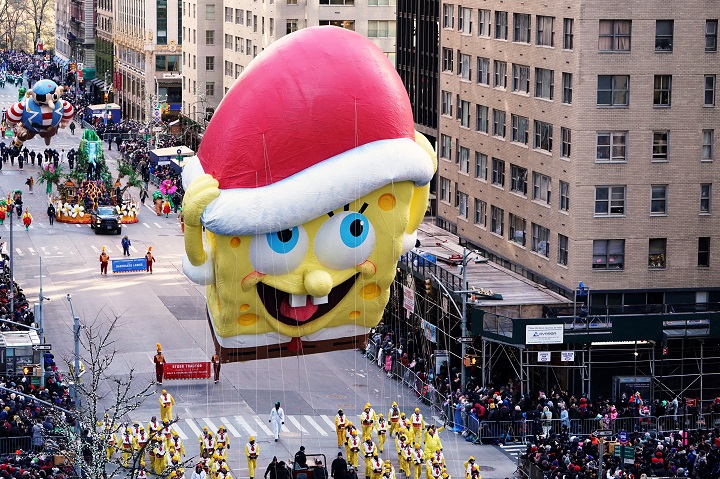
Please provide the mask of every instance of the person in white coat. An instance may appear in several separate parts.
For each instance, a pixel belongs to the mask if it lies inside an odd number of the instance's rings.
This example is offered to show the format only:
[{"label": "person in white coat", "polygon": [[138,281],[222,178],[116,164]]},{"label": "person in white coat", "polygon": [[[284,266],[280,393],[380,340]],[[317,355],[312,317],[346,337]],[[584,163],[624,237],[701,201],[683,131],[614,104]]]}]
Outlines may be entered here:
[{"label": "person in white coat", "polygon": [[277,442],[279,438],[279,434],[281,429],[281,426],[284,425],[285,416],[284,411],[280,406],[280,402],[276,402],[274,407],[271,411],[269,421],[272,425],[275,438],[275,442]]}]

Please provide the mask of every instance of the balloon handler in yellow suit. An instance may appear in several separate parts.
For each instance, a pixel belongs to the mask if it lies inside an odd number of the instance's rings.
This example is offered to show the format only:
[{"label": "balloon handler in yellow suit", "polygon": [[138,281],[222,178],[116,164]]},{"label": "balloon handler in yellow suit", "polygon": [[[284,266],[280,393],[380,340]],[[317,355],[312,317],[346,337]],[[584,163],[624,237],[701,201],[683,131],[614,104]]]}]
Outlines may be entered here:
[{"label": "balloon handler in yellow suit", "polygon": [[161,421],[166,421],[170,422],[173,420],[172,413],[172,408],[175,403],[173,396],[163,389],[159,398],[160,410],[160,417]]},{"label": "balloon handler in yellow suit", "polygon": [[255,438],[251,435],[248,442],[245,447],[245,451],[246,455],[249,472],[250,479],[254,479],[254,473],[256,468],[257,462],[259,455],[259,446],[255,444]]},{"label": "balloon handler in yellow suit", "polygon": [[[183,200],[185,254],[183,270],[191,281],[206,285],[207,314],[221,359],[232,361],[288,355],[302,350],[316,352],[353,348],[380,321],[390,295],[398,258],[415,246],[417,229],[426,213],[430,183],[438,165],[430,141],[415,131],[412,109],[403,83],[383,51],[362,35],[342,28],[310,27],[274,41],[228,91],[209,124],[196,157],[186,159],[182,175],[186,193]],[[315,346],[303,349],[303,342]]]}]

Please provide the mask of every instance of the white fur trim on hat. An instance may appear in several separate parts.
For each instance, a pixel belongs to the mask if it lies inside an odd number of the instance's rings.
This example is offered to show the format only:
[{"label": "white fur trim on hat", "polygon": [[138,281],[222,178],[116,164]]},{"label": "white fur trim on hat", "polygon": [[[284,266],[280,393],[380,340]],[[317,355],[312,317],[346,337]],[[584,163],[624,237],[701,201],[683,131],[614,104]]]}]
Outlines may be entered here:
[{"label": "white fur trim on hat", "polygon": [[[427,152],[412,139],[402,138],[372,142],[347,151],[316,164],[290,177],[264,187],[221,190],[220,195],[207,206],[201,218],[203,225],[213,233],[231,236],[255,235],[279,231],[302,224],[334,210],[386,185],[395,182],[412,181],[417,185],[424,185],[430,182],[434,173],[434,164]],[[183,169],[183,183],[186,190],[195,178],[204,173],[199,159],[193,158]]]}]

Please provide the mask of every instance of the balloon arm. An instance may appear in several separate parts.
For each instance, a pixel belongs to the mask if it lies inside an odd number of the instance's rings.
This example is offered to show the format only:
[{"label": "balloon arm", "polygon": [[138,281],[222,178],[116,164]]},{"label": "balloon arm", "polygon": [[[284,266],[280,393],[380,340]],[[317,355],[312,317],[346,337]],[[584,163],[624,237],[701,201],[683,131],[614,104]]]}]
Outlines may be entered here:
[{"label": "balloon arm", "polygon": [[203,245],[202,234],[202,227],[200,226],[185,224],[185,228],[184,237],[186,254],[191,264],[195,266],[199,266],[203,264],[209,259]]}]

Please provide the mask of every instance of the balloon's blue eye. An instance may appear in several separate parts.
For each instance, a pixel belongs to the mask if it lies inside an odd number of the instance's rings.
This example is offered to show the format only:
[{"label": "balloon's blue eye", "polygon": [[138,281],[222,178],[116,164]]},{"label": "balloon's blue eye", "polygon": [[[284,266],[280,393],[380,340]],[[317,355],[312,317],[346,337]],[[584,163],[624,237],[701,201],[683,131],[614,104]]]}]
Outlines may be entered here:
[{"label": "balloon's blue eye", "polygon": [[363,215],[359,213],[350,213],[342,219],[339,230],[339,233],[342,241],[348,248],[356,248],[363,244],[367,238],[370,230],[368,219]]},{"label": "balloon's blue eye", "polygon": [[292,229],[288,229],[277,232],[266,234],[267,241],[269,246],[275,253],[282,254],[286,254],[293,250],[297,244],[300,237],[298,227],[293,227]]}]

